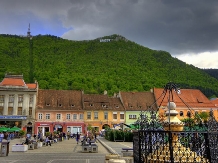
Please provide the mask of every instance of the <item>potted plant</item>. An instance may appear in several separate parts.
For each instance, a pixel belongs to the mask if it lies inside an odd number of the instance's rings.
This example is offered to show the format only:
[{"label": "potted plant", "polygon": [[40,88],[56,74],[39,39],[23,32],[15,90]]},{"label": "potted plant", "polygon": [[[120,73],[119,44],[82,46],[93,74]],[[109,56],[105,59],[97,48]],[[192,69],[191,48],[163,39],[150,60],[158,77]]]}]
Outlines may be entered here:
[{"label": "potted plant", "polygon": [[20,137],[23,138],[26,132],[24,130],[20,130],[19,133]]}]

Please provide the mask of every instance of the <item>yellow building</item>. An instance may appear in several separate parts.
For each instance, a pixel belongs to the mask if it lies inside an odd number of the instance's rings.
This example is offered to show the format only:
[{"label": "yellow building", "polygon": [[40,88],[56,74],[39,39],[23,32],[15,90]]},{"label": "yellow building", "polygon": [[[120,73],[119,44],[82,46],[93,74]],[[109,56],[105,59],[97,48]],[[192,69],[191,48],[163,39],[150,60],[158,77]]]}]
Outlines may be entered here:
[{"label": "yellow building", "polygon": [[118,124],[126,122],[125,121],[125,111],[123,106],[120,100],[120,98],[114,97],[108,97],[108,95],[87,94],[83,94],[83,98],[84,120],[86,127],[90,126],[95,128],[96,131],[100,131],[105,128],[108,127],[112,128]]}]

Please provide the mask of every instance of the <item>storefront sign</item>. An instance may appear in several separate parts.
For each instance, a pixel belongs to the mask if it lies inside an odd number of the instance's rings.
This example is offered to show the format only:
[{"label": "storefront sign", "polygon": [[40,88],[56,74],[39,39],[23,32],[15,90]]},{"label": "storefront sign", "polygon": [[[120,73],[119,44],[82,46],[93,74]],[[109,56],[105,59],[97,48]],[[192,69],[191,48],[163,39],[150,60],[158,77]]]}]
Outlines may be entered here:
[{"label": "storefront sign", "polygon": [[50,124],[40,124],[40,126],[48,126]]},{"label": "storefront sign", "polygon": [[19,120],[26,119],[28,118],[25,116],[0,116],[0,119],[16,119],[18,120],[21,119]]}]

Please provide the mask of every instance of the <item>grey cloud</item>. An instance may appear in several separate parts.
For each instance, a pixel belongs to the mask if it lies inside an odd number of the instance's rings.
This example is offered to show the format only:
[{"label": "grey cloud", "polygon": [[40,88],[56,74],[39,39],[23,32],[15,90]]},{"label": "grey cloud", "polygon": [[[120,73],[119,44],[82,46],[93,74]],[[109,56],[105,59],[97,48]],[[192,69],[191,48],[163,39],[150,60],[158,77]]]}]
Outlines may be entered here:
[{"label": "grey cloud", "polygon": [[15,0],[2,0],[0,3],[0,13],[12,11],[16,13],[20,11],[24,13],[28,11],[40,18],[44,19],[57,18],[62,23],[63,27],[72,28],[68,32],[64,33],[62,37],[74,40],[79,40],[94,39],[98,37],[113,34],[118,34],[122,35],[128,39],[152,49],[165,50],[172,54],[191,53],[197,53],[207,51],[218,51],[217,31],[218,25],[218,1],[214,0],[207,1],[203,0],[121,0],[46,0],[48,1],[40,0],[35,1],[23,0],[19,1]]}]

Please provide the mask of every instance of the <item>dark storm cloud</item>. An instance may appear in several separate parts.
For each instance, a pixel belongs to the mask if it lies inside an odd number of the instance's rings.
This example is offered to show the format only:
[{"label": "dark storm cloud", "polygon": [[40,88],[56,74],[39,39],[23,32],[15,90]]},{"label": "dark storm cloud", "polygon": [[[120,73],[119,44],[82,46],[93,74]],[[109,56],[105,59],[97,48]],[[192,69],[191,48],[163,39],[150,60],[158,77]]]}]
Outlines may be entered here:
[{"label": "dark storm cloud", "polygon": [[88,1],[84,0],[80,1],[75,0],[71,0],[72,6],[68,11],[68,16],[64,24],[67,26],[71,26],[75,28],[79,28],[85,26],[91,30],[95,29],[99,29],[98,31],[102,36],[115,33],[120,34],[131,40],[148,47],[155,49],[159,49],[168,51],[172,53],[200,52],[209,51],[217,51],[217,39],[218,31],[217,33],[218,23],[218,1],[188,0],[179,1],[171,0],[154,0],[150,1],[140,0],[136,1],[128,0],[98,0]]},{"label": "dark storm cloud", "polygon": [[[218,51],[217,31],[218,27],[218,0],[152,0],[60,0],[0,0],[0,14],[3,16],[0,19],[4,24],[0,26],[0,31],[7,31],[7,29],[11,29],[11,23],[14,26],[19,27],[19,22],[24,23],[25,19],[31,20],[31,15],[34,15],[35,20],[52,29],[49,31],[56,31],[60,28],[57,24],[57,21],[61,23],[62,27],[69,30],[61,35],[65,38],[75,40],[81,40],[94,39],[105,35],[118,34],[122,35],[128,39],[152,49],[163,50],[170,52],[173,55],[187,53],[197,53],[209,51]],[[54,35],[57,33],[50,33]],[[66,31],[62,29],[61,31]]]}]

